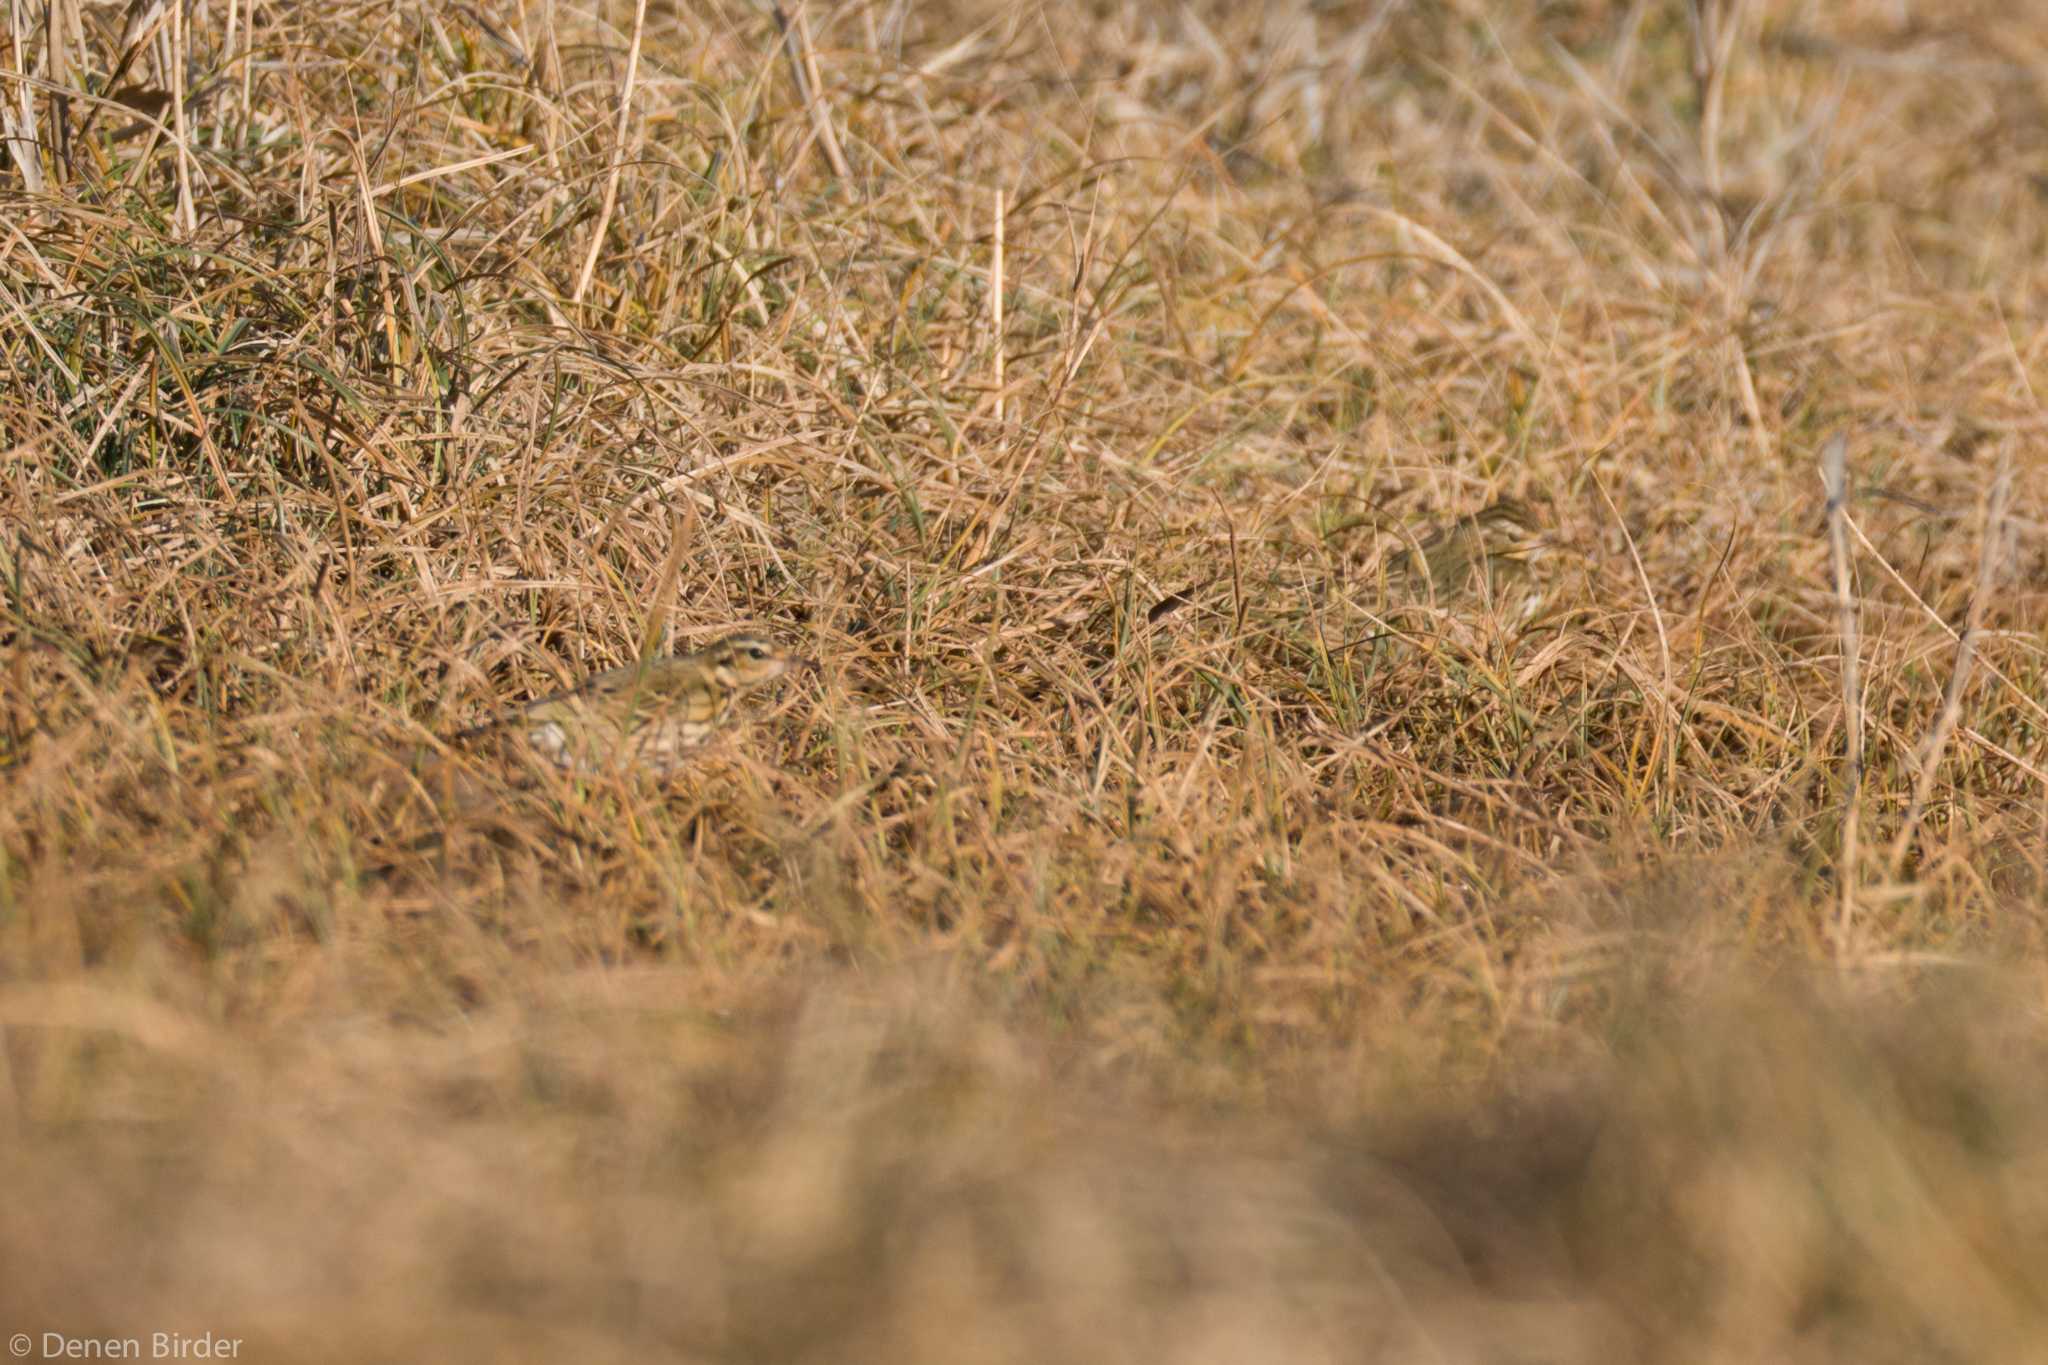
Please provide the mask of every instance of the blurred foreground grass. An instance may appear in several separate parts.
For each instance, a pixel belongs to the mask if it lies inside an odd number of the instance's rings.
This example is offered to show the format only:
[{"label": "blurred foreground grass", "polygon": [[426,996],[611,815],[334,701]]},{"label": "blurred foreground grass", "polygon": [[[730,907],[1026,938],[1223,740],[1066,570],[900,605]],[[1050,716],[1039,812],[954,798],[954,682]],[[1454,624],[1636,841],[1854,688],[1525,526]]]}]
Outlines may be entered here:
[{"label": "blurred foreground grass", "polygon": [[491,1010],[436,1038],[363,1017],[288,1026],[259,1041],[165,1006],[86,987],[14,989],[0,1003],[11,1031],[42,1042],[14,1080],[39,1113],[0,1156],[4,1325],[107,1339],[169,1331],[243,1338],[242,1358],[889,1360],[2019,1361],[2032,1358],[2048,1322],[2038,1269],[2048,1255],[2048,1100],[2021,1079],[2048,1063],[2037,1008],[2008,978],[1978,973],[1847,1002],[1798,987],[1636,991],[1615,1009],[1600,1059],[1513,1068],[1490,1084],[1450,1089],[1380,1062],[1353,1065],[1376,1084],[1341,1100],[1309,1074],[1273,1084],[1259,1106],[1202,1093],[1179,1066],[1103,1065],[1080,1047],[1008,1025],[940,962],[921,970],[780,986],[729,1008],[667,970],[585,972],[553,978],[528,1004]]}]

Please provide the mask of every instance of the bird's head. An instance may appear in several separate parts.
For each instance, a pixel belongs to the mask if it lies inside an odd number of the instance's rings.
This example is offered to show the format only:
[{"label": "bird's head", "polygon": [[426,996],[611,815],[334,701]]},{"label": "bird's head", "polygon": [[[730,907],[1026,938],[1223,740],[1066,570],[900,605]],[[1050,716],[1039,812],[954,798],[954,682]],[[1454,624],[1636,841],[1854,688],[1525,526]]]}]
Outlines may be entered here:
[{"label": "bird's head", "polygon": [[735,690],[743,690],[778,678],[793,666],[809,663],[768,638],[741,633],[718,641],[699,652],[698,657],[720,682]]}]

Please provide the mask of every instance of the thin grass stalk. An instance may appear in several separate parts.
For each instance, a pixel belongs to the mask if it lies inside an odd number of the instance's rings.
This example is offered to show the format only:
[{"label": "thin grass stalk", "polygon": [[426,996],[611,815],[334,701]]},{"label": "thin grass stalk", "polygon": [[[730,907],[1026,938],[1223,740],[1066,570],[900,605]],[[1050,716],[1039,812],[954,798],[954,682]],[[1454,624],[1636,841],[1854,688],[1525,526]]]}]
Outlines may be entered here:
[{"label": "thin grass stalk", "polygon": [[1827,516],[1837,601],[1842,660],[1841,677],[1845,733],[1845,782],[1843,822],[1838,862],[1839,905],[1834,939],[1838,960],[1846,957],[1851,945],[1857,894],[1860,820],[1860,787],[1864,763],[1864,733],[1860,671],[1860,619],[1853,591],[1847,518],[1846,438],[1838,432],[1825,444],[1820,457],[1827,497]]},{"label": "thin grass stalk", "polygon": [[5,138],[10,153],[22,177],[23,187],[30,195],[42,194],[45,184],[41,164],[36,115],[28,64],[28,29],[24,22],[20,0],[10,5],[10,30],[14,59],[14,89],[19,111],[8,109],[0,101],[0,136]]},{"label": "thin grass stalk", "polygon": [[772,10],[784,43],[785,51],[799,99],[812,123],[820,150],[845,193],[851,192],[851,171],[842,151],[823,96],[819,73],[804,24],[801,5],[792,17],[778,3]]},{"label": "thin grass stalk", "polygon": [[1977,645],[1987,607],[1997,586],[2003,562],[2002,553],[2012,480],[2010,449],[2003,451],[1987,500],[1977,579],[1939,714],[1920,751],[1914,790],[1905,816],[1892,844],[1888,858],[1888,876],[1897,880],[1926,807],[1947,746],[1959,720],[1976,657]]},{"label": "thin grass stalk", "polygon": [[1005,195],[1000,186],[994,190],[990,302],[990,311],[993,346],[992,372],[994,393],[993,414],[999,428],[1004,420],[1004,297]]},{"label": "thin grass stalk", "polygon": [[1596,482],[1603,500],[1623,536],[1649,608],[1659,644],[1659,671],[1658,710],[1665,720],[1658,737],[1664,769],[1663,795],[1658,804],[1659,820],[1669,817],[1676,794],[1678,749],[1683,739],[1683,723],[1672,700],[1676,690],[1668,633],[1655,592],[1635,539],[1628,529],[1604,484]]},{"label": "thin grass stalk", "polygon": [[185,78],[187,43],[184,8],[182,2],[169,5],[168,37],[172,120],[175,155],[174,165],[177,194],[175,221],[180,236],[189,239],[197,234],[197,222],[191,175],[190,137],[186,114],[186,95]]},{"label": "thin grass stalk", "polygon": [[51,165],[61,177],[69,179],[71,151],[68,139],[70,63],[64,0],[48,0],[45,10],[46,75],[50,83],[49,101],[50,115]]},{"label": "thin grass stalk", "polygon": [[592,230],[588,249],[571,296],[571,302],[580,304],[589,288],[616,203],[617,191],[623,167],[625,147],[645,28],[646,0],[636,0],[633,29],[630,41],[626,70],[621,89],[614,141],[606,176],[602,207]]}]

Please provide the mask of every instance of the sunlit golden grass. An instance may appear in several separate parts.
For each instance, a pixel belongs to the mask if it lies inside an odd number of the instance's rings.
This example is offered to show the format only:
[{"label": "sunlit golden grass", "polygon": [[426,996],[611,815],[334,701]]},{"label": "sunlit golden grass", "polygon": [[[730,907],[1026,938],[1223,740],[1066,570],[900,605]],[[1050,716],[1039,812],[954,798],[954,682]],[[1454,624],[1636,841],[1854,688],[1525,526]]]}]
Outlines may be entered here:
[{"label": "sunlit golden grass", "polygon": [[[1655,6],[864,6],[803,10],[378,5],[107,12],[66,3],[18,15],[0,81],[13,140],[0,149],[0,1120],[11,1200],[0,1201],[0,1329],[85,1335],[215,1330],[262,1354],[763,1358],[2022,1359],[2044,1330],[2038,1173],[2048,701],[2039,404],[2048,150],[2033,135],[2048,17],[1965,3],[1904,28],[1896,4]],[[685,650],[743,627],[822,661],[673,780],[521,771],[451,737],[661,642]],[[1510,574],[1418,583],[1412,567],[1503,499],[1524,510]],[[1850,487],[1831,507],[1821,454],[1841,434]]]}]

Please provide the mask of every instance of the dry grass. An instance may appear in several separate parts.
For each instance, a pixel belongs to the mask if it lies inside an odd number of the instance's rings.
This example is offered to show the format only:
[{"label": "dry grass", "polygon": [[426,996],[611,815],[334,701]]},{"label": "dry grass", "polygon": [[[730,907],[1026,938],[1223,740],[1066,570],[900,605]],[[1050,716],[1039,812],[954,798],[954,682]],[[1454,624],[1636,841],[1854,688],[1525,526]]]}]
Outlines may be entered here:
[{"label": "dry grass", "polygon": [[[243,1355],[798,1358],[2021,1360],[2048,1325],[2039,1171],[2047,732],[2041,458],[2044,20],[1968,3],[1904,28],[1894,3],[1625,5],[652,7],[215,4],[141,33],[64,0],[18,19],[0,87],[19,151],[0,159],[0,671],[0,1161],[0,1328],[93,1335],[205,1329],[251,1340]],[[764,627],[825,665],[682,782],[538,780],[470,764],[464,799],[416,775],[452,732],[671,636],[685,642]],[[1507,497],[1536,509],[1546,553],[1500,594],[1435,602],[1389,575],[1426,533]],[[1831,508],[1817,462],[1845,434],[1848,494]]]}]

